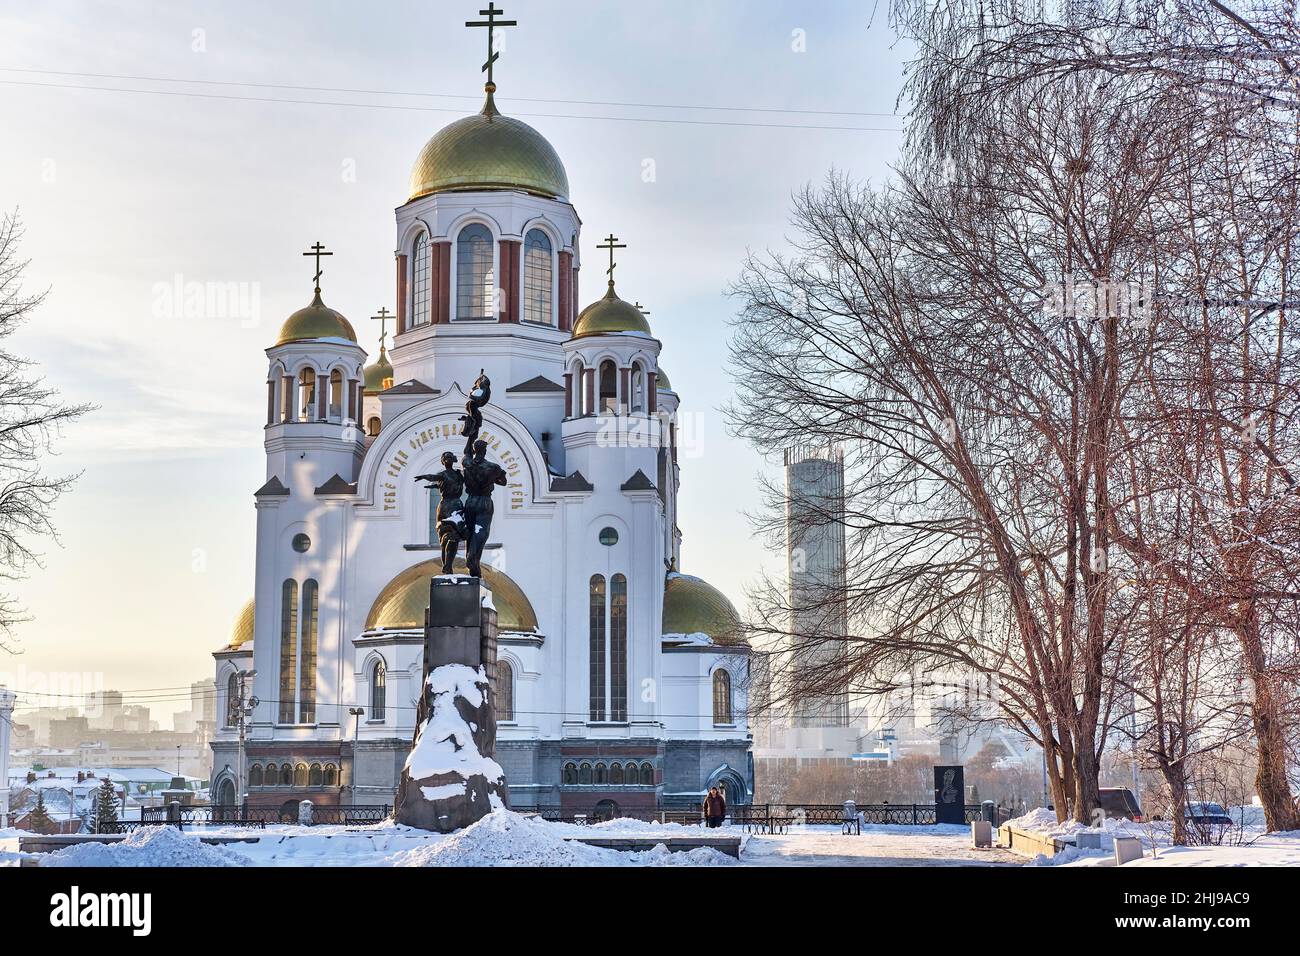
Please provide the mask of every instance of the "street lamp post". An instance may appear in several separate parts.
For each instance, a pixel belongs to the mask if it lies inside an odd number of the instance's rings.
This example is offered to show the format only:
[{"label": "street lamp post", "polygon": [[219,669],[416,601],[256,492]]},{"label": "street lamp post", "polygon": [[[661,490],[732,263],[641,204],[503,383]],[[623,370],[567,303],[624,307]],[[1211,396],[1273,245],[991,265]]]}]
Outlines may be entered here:
[{"label": "street lamp post", "polygon": [[255,669],[239,670],[236,675],[237,680],[238,700],[229,703],[237,723],[238,735],[238,746],[236,780],[236,804],[241,807],[247,803],[247,797],[245,781],[245,752],[247,723],[259,702],[257,696],[248,697],[249,686],[256,673]]}]

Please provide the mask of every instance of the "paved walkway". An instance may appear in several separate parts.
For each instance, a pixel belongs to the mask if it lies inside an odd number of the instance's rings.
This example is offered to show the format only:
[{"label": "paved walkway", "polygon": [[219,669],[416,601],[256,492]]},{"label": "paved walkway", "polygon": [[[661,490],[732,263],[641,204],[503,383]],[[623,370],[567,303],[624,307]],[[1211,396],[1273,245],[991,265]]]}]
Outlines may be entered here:
[{"label": "paved walkway", "polygon": [[741,865],[762,866],[1002,866],[1023,865],[1027,860],[1008,851],[999,849],[973,849],[968,828],[923,826],[914,827],[898,826],[863,827],[861,835],[842,835],[838,827],[811,826],[782,835],[751,835],[744,846],[741,857]]}]

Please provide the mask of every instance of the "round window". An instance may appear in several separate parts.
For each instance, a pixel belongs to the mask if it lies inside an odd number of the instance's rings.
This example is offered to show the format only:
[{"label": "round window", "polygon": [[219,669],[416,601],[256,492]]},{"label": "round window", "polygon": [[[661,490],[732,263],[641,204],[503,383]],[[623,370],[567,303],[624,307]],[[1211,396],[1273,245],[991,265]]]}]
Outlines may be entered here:
[{"label": "round window", "polygon": [[599,542],[605,546],[613,546],[618,542],[619,538],[618,532],[615,528],[607,526],[600,531],[599,536]]},{"label": "round window", "polygon": [[300,553],[304,553],[308,551],[311,545],[311,539],[306,533],[298,533],[293,538],[291,543],[293,550]]}]

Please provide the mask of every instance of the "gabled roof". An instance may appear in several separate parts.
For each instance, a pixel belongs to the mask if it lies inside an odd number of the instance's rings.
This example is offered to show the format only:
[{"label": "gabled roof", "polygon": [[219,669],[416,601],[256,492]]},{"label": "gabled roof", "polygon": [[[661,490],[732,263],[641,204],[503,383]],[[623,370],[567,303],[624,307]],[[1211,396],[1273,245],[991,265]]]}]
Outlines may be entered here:
[{"label": "gabled roof", "polygon": [[332,495],[353,494],[357,493],[357,484],[349,483],[337,474],[335,474],[323,484],[315,489],[314,493],[318,495]]},{"label": "gabled roof", "polygon": [[533,378],[508,388],[506,393],[540,393],[565,392],[564,386],[553,381],[540,374]]},{"label": "gabled roof", "polygon": [[410,394],[418,394],[439,395],[441,391],[414,379],[395,385],[379,394],[388,396]]},{"label": "gabled roof", "polygon": [[272,476],[265,484],[254,493],[255,497],[272,496],[288,496],[290,493],[289,489],[282,484],[277,476]]},{"label": "gabled roof", "polygon": [[594,486],[582,476],[581,471],[576,471],[571,475],[564,477],[552,477],[550,491],[587,492],[594,491]]},{"label": "gabled roof", "polygon": [[635,473],[625,482],[620,486],[620,490],[625,492],[634,491],[652,491],[657,490],[656,487],[641,469],[637,469]]}]

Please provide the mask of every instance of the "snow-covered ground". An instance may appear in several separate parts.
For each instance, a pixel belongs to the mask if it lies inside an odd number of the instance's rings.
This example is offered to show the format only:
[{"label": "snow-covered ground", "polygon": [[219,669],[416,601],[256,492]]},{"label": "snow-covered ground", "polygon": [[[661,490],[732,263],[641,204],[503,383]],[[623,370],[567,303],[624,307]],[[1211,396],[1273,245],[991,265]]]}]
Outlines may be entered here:
[{"label": "snow-covered ground", "polygon": [[794,829],[786,835],[756,835],[749,838],[742,851],[741,864],[755,866],[1012,866],[1024,864],[1023,858],[1003,849],[973,849],[970,827],[951,825],[917,826],[891,825],[863,825],[861,835],[842,835],[840,826],[810,826]]}]

